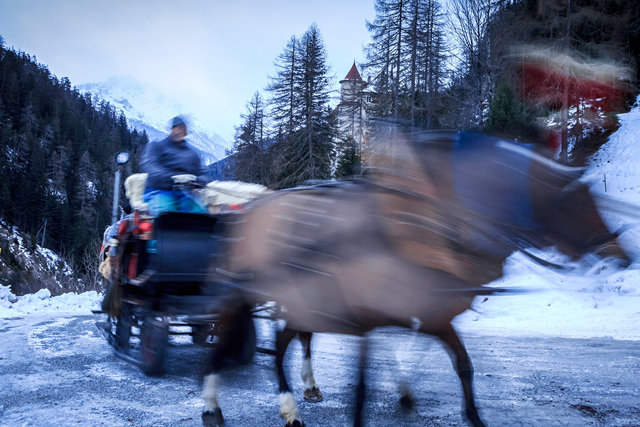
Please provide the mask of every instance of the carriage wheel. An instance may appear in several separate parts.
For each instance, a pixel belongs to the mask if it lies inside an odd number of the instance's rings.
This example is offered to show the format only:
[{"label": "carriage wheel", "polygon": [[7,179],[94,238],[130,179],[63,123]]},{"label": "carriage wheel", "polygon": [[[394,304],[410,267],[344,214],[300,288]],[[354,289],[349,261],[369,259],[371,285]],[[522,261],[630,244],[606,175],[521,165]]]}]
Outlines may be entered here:
[{"label": "carriage wheel", "polygon": [[124,301],[122,301],[120,313],[116,323],[115,336],[115,346],[117,350],[127,353],[129,349],[130,345],[131,330],[133,322],[132,305]]},{"label": "carriage wheel", "polygon": [[192,325],[192,332],[191,336],[195,345],[199,345],[201,346],[207,344],[207,339],[211,334],[211,336],[215,335],[214,327],[210,324],[202,324],[198,325]]},{"label": "carriage wheel", "polygon": [[168,340],[168,324],[162,317],[158,317],[152,314],[150,314],[145,317],[141,327],[140,336],[141,345],[140,350],[141,368],[145,374],[151,376],[160,375],[163,371],[164,358],[165,358]]}]

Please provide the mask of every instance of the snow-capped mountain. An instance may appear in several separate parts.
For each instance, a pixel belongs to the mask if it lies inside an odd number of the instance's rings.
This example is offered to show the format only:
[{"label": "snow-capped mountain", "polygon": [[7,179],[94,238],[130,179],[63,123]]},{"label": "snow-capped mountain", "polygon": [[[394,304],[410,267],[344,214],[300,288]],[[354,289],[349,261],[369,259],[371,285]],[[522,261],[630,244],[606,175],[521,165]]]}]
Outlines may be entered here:
[{"label": "snow-capped mountain", "polygon": [[[163,138],[167,135],[170,119],[178,114],[182,114],[187,110],[176,101],[161,93],[156,89],[149,85],[141,83],[130,76],[118,76],[99,83],[91,83],[79,85],[77,89],[83,93],[89,92],[95,97],[108,102],[125,115],[130,126],[141,132],[145,130],[150,140]],[[226,157],[226,150],[232,146],[219,135],[205,131],[196,118],[186,115],[189,127],[189,133],[187,141],[201,153],[206,165]]]}]

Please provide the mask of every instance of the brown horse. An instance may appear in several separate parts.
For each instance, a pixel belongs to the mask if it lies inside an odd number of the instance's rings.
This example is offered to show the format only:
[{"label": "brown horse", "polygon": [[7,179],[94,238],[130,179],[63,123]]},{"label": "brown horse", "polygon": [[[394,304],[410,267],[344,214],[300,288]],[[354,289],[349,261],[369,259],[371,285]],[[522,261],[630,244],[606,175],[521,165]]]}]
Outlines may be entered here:
[{"label": "brown horse", "polygon": [[[286,308],[287,327],[276,335],[276,366],[280,382],[281,413],[289,426],[303,425],[282,368],[284,353],[295,332],[328,332],[361,335],[381,326],[410,326],[419,318],[421,332],[438,337],[448,350],[464,391],[465,417],[475,426],[483,425],[474,401],[471,360],[450,321],[469,308],[474,296],[492,291],[481,286],[501,276],[503,260],[515,250],[553,245],[573,257],[593,252],[630,261],[602,221],[588,191],[578,180],[581,170],[560,165],[522,145],[469,133],[426,133],[402,134],[393,130],[378,137],[369,161],[374,166],[372,175],[366,179],[277,192],[254,201],[236,230],[226,275],[243,290],[230,308],[231,319],[213,356],[210,374],[204,379],[205,425],[223,422],[217,402],[217,380],[227,350],[242,322],[233,322],[233,316],[246,318],[247,308],[257,301],[276,301]],[[362,346],[354,425],[360,425],[364,396],[364,364],[367,346],[366,338]]]}]

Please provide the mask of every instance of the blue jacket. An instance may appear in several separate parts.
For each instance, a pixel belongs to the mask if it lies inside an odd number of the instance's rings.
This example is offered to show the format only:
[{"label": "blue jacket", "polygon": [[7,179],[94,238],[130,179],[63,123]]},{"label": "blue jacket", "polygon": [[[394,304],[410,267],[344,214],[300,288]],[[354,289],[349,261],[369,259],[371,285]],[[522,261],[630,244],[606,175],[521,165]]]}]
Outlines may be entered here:
[{"label": "blue jacket", "polygon": [[173,186],[172,176],[182,174],[191,174],[196,176],[199,183],[206,184],[209,180],[208,174],[198,153],[188,144],[184,140],[180,142],[174,142],[168,137],[163,140],[148,143],[144,150],[141,162],[141,171],[148,174],[146,185],[147,189],[171,190]]}]

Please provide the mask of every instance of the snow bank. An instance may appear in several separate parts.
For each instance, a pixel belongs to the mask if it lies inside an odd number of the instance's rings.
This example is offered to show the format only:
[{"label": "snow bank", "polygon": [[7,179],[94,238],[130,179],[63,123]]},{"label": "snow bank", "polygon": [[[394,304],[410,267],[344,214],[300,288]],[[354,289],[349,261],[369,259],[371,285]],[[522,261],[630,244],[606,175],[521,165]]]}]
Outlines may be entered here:
[{"label": "snow bank", "polygon": [[[609,139],[593,157],[589,170],[585,177],[592,184],[591,188],[596,196],[601,195],[625,201],[640,207],[640,95],[630,112],[619,116],[620,127]],[[636,257],[640,258],[640,218],[627,218],[614,214],[610,214],[605,211],[603,215],[609,226],[614,229],[631,222],[639,226],[623,234],[621,241]],[[602,203],[602,207],[606,209],[606,199]]]},{"label": "snow bank", "polygon": [[94,291],[85,292],[80,294],[72,293],[68,293],[53,297],[48,289],[42,289],[35,293],[22,296],[17,296],[10,292],[9,287],[0,285],[0,318],[20,317],[25,315],[34,314],[57,314],[86,315],[91,314],[91,310],[96,309],[100,309],[100,305],[102,300],[102,295]]}]

